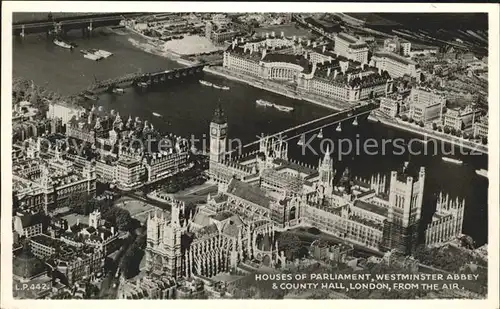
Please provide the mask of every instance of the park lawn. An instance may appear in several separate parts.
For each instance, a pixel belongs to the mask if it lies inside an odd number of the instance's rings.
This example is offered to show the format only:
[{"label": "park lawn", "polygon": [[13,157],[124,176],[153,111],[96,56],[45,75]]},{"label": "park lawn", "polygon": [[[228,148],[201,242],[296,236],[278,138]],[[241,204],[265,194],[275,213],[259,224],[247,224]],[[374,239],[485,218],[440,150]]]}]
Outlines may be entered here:
[{"label": "park lawn", "polygon": [[149,211],[155,208],[156,207],[150,204],[149,204],[142,201],[136,200],[129,197],[122,197],[115,202],[115,206],[122,208],[128,211],[133,218],[143,213],[147,215],[147,211]]}]

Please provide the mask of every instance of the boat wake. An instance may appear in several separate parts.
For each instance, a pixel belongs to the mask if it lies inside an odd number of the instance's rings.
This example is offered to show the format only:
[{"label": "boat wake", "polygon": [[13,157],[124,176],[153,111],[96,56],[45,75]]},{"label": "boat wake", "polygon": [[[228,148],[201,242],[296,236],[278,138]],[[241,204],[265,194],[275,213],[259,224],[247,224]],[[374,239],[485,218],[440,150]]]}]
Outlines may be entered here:
[{"label": "boat wake", "polygon": [[279,110],[279,111],[290,112],[294,110],[294,108],[292,107],[275,104],[271,102],[266,101],[261,99],[256,100],[256,102],[258,105],[266,107],[273,107]]}]

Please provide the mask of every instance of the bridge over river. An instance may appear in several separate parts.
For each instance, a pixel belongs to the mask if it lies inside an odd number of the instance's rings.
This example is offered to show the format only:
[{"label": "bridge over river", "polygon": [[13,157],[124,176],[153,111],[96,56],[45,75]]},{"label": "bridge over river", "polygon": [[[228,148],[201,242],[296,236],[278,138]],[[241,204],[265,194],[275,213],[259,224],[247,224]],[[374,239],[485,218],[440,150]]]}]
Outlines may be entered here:
[{"label": "bridge over river", "polygon": [[97,27],[114,26],[119,25],[120,21],[126,19],[145,15],[145,13],[107,13],[105,14],[87,14],[79,16],[74,16],[54,18],[49,18],[38,20],[24,20],[14,22],[12,27],[14,35],[22,36],[35,33],[55,33],[57,34],[64,33],[70,30],[81,29],[86,32],[90,32]]},{"label": "bridge over river", "polygon": [[145,89],[170,82],[190,78],[194,78],[203,73],[204,64],[197,65],[193,65],[188,67],[179,68],[171,70],[160,71],[148,73],[133,73],[115,78],[99,81],[91,85],[86,91],[95,94],[102,92],[114,87],[132,87],[130,86],[139,87]]},{"label": "bridge over river", "polygon": [[[379,108],[379,105],[372,103],[367,103],[365,104],[359,104],[355,106],[312,120],[267,136],[269,138],[275,138],[275,143],[282,141],[290,141],[306,135],[317,132],[324,128],[332,127],[336,125],[342,127],[342,123],[349,122],[354,124],[365,121],[369,116],[371,112]],[[242,153],[251,153],[255,151],[255,147],[260,143],[259,139],[242,146]],[[233,149],[227,153],[232,154],[241,149]]]}]

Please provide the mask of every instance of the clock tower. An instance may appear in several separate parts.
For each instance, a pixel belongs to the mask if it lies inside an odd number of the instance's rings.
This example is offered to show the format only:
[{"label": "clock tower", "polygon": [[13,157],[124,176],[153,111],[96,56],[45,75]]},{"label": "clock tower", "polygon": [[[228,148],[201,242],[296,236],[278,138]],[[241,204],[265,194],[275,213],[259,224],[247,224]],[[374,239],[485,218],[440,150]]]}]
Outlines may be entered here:
[{"label": "clock tower", "polygon": [[222,109],[219,105],[215,111],[214,116],[210,124],[210,161],[217,162],[222,162],[226,151],[227,129],[227,122],[224,113]]}]

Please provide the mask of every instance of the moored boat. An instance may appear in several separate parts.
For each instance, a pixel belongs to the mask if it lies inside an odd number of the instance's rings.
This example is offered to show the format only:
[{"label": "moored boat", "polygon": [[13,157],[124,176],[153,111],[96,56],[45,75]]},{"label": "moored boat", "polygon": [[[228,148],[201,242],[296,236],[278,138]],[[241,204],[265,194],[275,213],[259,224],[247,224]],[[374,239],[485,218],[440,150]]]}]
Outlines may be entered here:
[{"label": "moored boat", "polygon": [[476,175],[477,174],[484,177],[488,178],[488,170],[484,169],[477,169],[476,171]]},{"label": "moored boat", "polygon": [[71,49],[73,48],[73,44],[72,46],[71,44],[59,39],[54,39],[53,43],[58,46],[66,49]]},{"label": "moored boat", "polygon": [[80,51],[84,56],[84,58],[92,60],[97,61],[101,59],[102,59],[102,57],[97,55],[93,53],[88,50],[80,50]]},{"label": "moored boat", "polygon": [[98,97],[94,94],[90,92],[86,91],[83,94],[84,97],[89,100],[96,101],[98,100]]},{"label": "moored boat", "polygon": [[213,86],[213,84],[207,81],[201,80],[199,80],[199,83],[205,86],[211,86],[209,87]]},{"label": "moored boat", "polygon": [[104,58],[107,58],[113,55],[113,53],[103,50],[97,49],[95,49],[94,51],[93,49],[93,53]]},{"label": "moored boat", "polygon": [[259,99],[257,101],[256,99],[256,103],[259,105],[264,106],[273,106],[274,104],[270,102],[260,99]]},{"label": "moored boat", "polygon": [[226,86],[222,86],[221,89],[224,90],[230,90],[230,87]]},{"label": "moored boat", "polygon": [[154,112],[152,114],[157,117],[161,117],[161,114]]},{"label": "moored boat", "polygon": [[222,89],[222,87],[215,84],[211,85],[214,87],[212,88],[218,89]]}]

